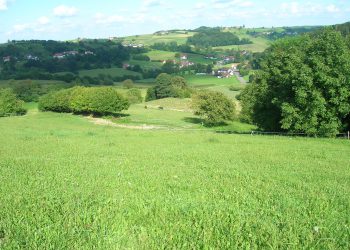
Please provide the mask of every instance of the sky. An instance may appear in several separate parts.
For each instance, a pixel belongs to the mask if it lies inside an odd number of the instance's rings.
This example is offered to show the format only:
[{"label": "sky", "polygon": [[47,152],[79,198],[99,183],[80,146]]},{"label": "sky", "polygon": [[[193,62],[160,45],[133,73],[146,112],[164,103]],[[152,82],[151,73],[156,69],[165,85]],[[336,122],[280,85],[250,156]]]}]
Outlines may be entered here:
[{"label": "sky", "polygon": [[302,1],[250,0],[246,1],[240,0],[178,0],[174,1],[158,0],[126,0],[120,1],[112,0],[0,0],[0,43],[9,40],[38,39],[69,40],[79,38],[97,38],[118,37],[132,35],[153,33],[160,30],[177,29],[191,29],[203,26],[229,26],[264,27],[298,26],[305,25],[326,25],[342,23],[350,21],[350,0],[306,0]]}]

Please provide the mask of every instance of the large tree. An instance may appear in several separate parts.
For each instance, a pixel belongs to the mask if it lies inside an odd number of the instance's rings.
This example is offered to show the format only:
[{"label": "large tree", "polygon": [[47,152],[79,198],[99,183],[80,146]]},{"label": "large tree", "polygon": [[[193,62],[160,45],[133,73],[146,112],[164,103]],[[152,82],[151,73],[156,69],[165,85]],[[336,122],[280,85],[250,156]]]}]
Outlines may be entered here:
[{"label": "large tree", "polygon": [[295,38],[285,39],[277,42],[266,52],[265,57],[261,64],[261,70],[256,76],[254,83],[244,90],[241,97],[245,118],[249,119],[263,129],[273,131],[305,132],[310,135],[318,135],[333,136],[347,127],[350,110],[350,52],[345,40],[339,32],[329,29],[325,29],[314,33]]}]

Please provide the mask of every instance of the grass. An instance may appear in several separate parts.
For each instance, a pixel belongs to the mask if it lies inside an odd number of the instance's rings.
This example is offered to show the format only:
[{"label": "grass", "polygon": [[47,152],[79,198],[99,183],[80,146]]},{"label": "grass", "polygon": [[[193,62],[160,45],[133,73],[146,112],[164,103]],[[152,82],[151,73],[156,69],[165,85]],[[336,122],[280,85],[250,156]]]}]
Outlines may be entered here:
[{"label": "grass", "polygon": [[208,75],[200,76],[202,75],[187,75],[185,77],[189,85],[196,87],[201,86],[212,86],[217,85],[222,86],[220,85],[225,85],[229,86],[230,85],[239,84],[239,82],[236,77],[226,78],[224,78],[220,79],[214,76]]},{"label": "grass", "polygon": [[61,114],[31,112],[25,117],[0,118],[1,143],[0,150],[0,249],[151,249],[159,248],[224,249],[350,249],[350,188],[350,159],[346,156],[350,150],[350,142],[343,140],[248,136],[215,134],[209,131],[144,131],[124,129],[94,125],[83,117]]},{"label": "grass", "polygon": [[168,34],[164,35],[156,35],[152,34],[133,36],[123,38],[124,42],[123,43],[143,44],[147,46],[153,45],[154,43],[158,43],[165,42],[163,43],[177,42],[180,46],[180,44],[184,44],[187,42],[187,38],[194,35],[194,33],[193,32],[189,32],[185,35],[186,31],[181,31],[177,32],[172,32]]},{"label": "grass", "polygon": [[145,54],[150,57],[152,61],[157,61],[170,60],[174,60],[176,52],[163,51],[157,50],[152,50]]},{"label": "grass", "polygon": [[107,68],[103,69],[85,70],[79,71],[79,75],[82,77],[86,76],[91,77],[97,77],[101,74],[105,75],[109,75],[113,77],[121,77],[126,75],[133,76],[141,76],[141,74],[136,72],[127,70],[122,68]]}]

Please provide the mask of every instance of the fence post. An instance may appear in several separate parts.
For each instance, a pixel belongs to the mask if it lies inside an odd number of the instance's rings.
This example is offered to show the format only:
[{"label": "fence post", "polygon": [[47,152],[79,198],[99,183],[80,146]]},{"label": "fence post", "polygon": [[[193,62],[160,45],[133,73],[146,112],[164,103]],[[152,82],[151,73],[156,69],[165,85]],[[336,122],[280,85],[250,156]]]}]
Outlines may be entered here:
[{"label": "fence post", "polygon": [[350,140],[350,131],[348,131],[347,136],[348,140]]}]

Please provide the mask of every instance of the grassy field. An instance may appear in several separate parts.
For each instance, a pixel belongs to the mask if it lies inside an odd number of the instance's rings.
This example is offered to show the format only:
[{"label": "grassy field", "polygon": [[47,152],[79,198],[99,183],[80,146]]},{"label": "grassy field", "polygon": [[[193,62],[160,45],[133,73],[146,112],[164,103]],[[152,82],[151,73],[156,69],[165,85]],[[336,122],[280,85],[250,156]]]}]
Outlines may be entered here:
[{"label": "grassy field", "polygon": [[220,85],[218,86],[225,85],[229,86],[232,85],[239,84],[239,82],[237,78],[236,77],[228,78],[224,78],[220,79],[214,76],[206,75],[203,76],[199,75],[189,75],[185,77],[189,85],[192,86],[196,87],[197,86],[205,86],[210,85],[208,86]]},{"label": "grassy field", "polygon": [[160,62],[141,61],[137,60],[130,60],[128,63],[131,65],[138,65],[142,67],[142,69],[146,70],[153,69],[158,69],[162,67],[160,66],[164,65]]},{"label": "grassy field", "polygon": [[211,131],[143,131],[95,125],[83,117],[66,114],[42,113],[32,109],[27,116],[0,119],[1,140],[0,153],[0,249],[143,249],[173,248],[194,249],[350,249],[350,244],[350,177],[349,142],[344,140],[248,136],[217,134]]},{"label": "grassy field", "polygon": [[186,35],[186,31],[181,31],[177,32],[172,32],[168,34],[164,35],[156,35],[152,34],[133,36],[123,38],[124,42],[122,43],[128,43],[143,44],[149,46],[149,45],[153,45],[155,43],[159,43],[163,42],[165,43],[176,42],[179,44],[184,44],[187,42],[187,38],[194,35],[194,33],[192,32],[187,32],[187,34]]},{"label": "grassy field", "polygon": [[79,75],[82,77],[87,76],[92,77],[96,77],[100,74],[107,75],[109,75],[113,77],[119,77],[127,75],[136,76],[141,76],[141,74],[136,72],[127,70],[122,68],[107,68],[103,69],[85,70],[79,71]]},{"label": "grassy field", "polygon": [[157,61],[170,60],[174,60],[175,58],[175,52],[164,51],[156,50],[152,50],[145,54],[151,58],[151,60]]}]

